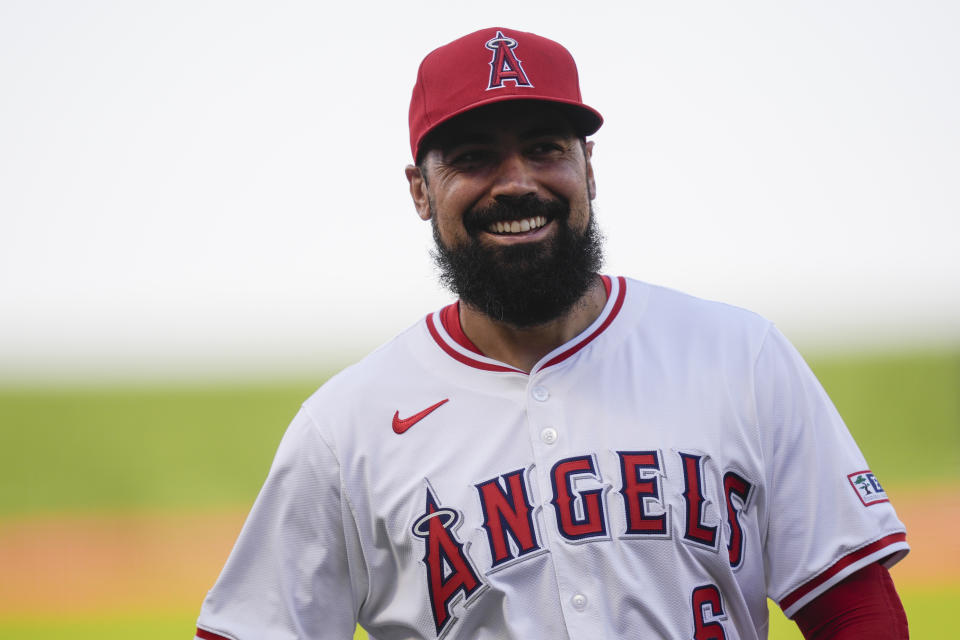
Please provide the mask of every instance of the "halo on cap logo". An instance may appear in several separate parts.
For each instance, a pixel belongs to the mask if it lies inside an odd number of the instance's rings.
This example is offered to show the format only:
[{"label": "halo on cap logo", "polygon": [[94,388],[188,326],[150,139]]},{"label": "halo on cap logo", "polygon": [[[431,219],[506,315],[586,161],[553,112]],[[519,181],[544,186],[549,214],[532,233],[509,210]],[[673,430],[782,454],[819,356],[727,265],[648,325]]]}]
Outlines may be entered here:
[{"label": "halo on cap logo", "polygon": [[504,35],[498,30],[495,37],[485,42],[485,47],[493,51],[493,56],[490,62],[491,71],[487,90],[503,88],[505,82],[513,82],[516,87],[533,87],[526,74],[519,60],[513,50],[518,44],[516,40]]}]

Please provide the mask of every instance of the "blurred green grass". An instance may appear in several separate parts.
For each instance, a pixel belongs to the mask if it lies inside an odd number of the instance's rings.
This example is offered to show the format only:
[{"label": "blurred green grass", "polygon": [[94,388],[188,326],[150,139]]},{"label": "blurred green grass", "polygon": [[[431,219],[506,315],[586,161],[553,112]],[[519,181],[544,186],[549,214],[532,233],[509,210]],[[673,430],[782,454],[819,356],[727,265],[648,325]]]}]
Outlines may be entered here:
[{"label": "blurred green grass", "polygon": [[888,487],[910,487],[960,479],[960,347],[935,351],[824,356],[810,358],[811,367],[833,400],[878,478]]},{"label": "blurred green grass", "polygon": [[0,466],[4,471],[4,481],[0,487],[0,517],[41,512],[195,508],[250,504],[258,491],[286,425],[316,385],[291,383],[282,385],[124,387],[80,389],[0,389]]}]

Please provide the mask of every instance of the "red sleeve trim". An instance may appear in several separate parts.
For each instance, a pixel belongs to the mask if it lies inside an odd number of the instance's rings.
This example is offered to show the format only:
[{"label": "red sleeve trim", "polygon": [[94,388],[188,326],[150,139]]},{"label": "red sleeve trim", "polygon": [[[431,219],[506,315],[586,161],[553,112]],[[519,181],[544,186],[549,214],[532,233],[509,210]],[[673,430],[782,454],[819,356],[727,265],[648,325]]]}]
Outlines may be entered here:
[{"label": "red sleeve trim", "polygon": [[196,638],[199,638],[203,640],[232,640],[229,638],[215,633],[198,627],[196,631]]},{"label": "red sleeve trim", "polygon": [[[827,588],[831,584],[841,579],[850,572],[842,573],[847,569],[857,564],[873,561],[891,553],[886,547],[900,543],[899,547],[905,547],[906,533],[897,533],[889,535],[850,553],[842,558],[830,567],[780,600],[779,604],[784,613],[790,618],[798,608]],[[869,557],[877,555],[875,559]]]}]

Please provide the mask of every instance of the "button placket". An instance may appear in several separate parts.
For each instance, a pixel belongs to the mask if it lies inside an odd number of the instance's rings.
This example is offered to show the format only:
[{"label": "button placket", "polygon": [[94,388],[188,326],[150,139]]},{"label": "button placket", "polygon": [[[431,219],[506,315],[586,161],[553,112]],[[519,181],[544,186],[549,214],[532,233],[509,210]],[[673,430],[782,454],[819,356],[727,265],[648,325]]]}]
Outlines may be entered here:
[{"label": "button placket", "polygon": [[[541,421],[539,436],[540,441],[544,444],[550,446],[554,445],[557,441],[559,437],[559,432],[554,427],[549,425],[549,421],[545,427]],[[529,389],[530,397],[534,400],[536,405],[540,405],[546,403],[550,398],[550,392],[548,388],[541,384],[536,384]],[[535,410],[534,414],[540,414],[542,410]]]}]

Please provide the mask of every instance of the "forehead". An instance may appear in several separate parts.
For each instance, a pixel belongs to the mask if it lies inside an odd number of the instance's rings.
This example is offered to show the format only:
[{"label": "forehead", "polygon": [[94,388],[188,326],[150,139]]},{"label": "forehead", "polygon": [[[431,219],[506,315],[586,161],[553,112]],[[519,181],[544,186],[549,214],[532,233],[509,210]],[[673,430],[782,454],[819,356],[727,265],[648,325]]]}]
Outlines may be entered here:
[{"label": "forehead", "polygon": [[438,127],[425,139],[422,149],[424,153],[434,148],[441,149],[472,141],[484,141],[495,142],[498,137],[506,135],[521,137],[549,134],[576,137],[574,127],[561,108],[550,103],[528,100],[513,100],[479,107],[456,117]]}]

